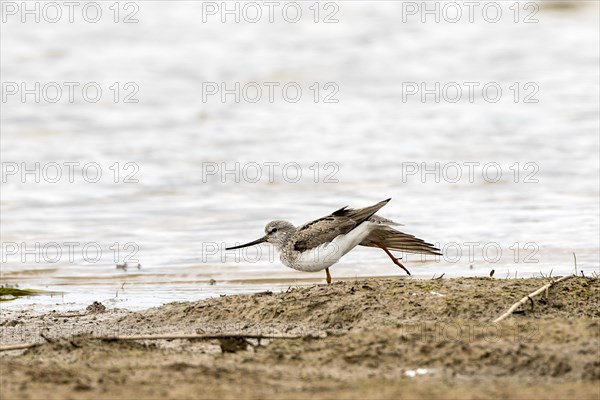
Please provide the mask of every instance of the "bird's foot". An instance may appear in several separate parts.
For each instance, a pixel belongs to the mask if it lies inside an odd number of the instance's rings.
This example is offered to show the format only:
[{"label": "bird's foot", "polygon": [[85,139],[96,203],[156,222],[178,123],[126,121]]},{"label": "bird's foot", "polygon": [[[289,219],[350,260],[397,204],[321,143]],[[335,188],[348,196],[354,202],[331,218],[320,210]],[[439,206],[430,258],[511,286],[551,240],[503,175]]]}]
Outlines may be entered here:
[{"label": "bird's foot", "polygon": [[332,280],[331,277],[330,272],[329,274],[329,269],[327,268],[325,269],[326,273],[326,281],[328,285],[330,285]]},{"label": "bird's foot", "polygon": [[409,276],[411,275],[409,271],[407,269],[399,260],[403,259],[401,258],[403,257],[398,258],[394,257],[391,253],[383,243],[377,243],[377,244],[390,258],[394,263],[395,264],[402,268]]}]

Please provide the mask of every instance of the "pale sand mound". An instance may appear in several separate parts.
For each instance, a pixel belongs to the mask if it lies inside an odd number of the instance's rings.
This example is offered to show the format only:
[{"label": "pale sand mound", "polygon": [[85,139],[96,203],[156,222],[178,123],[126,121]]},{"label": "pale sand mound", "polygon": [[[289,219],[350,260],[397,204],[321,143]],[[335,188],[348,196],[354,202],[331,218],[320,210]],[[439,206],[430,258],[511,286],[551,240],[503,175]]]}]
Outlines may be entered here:
[{"label": "pale sand mound", "polygon": [[[263,398],[562,398],[600,398],[600,279],[573,278],[552,288],[548,297],[537,297],[513,316],[497,325],[489,323],[523,296],[548,282],[541,279],[455,279],[441,280],[373,279],[294,289],[287,292],[224,297],[192,303],[175,303],[141,312],[109,312],[73,318],[33,317],[20,316],[1,322],[4,342],[14,342],[19,330],[40,322],[52,325],[54,336],[64,338],[24,351],[2,353],[1,393],[2,398]],[[86,335],[70,336],[68,332],[89,332],[94,336],[115,332],[119,334],[192,333],[222,332],[235,333],[283,333],[291,335],[321,335],[320,339],[283,339],[243,342],[238,346],[217,341],[191,342],[187,340],[134,342],[103,342]],[[232,352],[221,353],[221,345]]]}]

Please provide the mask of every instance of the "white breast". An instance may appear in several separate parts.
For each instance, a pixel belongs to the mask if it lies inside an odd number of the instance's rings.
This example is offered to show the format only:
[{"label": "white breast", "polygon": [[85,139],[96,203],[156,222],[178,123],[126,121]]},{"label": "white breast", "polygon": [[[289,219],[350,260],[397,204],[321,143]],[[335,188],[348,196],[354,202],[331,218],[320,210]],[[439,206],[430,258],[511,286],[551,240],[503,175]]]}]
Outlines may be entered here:
[{"label": "white breast", "polygon": [[288,267],[298,270],[308,272],[315,272],[325,269],[338,262],[341,257],[343,256],[365,239],[370,233],[375,224],[366,221],[345,235],[339,235],[330,242],[324,243],[316,247],[297,254],[293,258],[289,260],[282,255],[281,260]]}]

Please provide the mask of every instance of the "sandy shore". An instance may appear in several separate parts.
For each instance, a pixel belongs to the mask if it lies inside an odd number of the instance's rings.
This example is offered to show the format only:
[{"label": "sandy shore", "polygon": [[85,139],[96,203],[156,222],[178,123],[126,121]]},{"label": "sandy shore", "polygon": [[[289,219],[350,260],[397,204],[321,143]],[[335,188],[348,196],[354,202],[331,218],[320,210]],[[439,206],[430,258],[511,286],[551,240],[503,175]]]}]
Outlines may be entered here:
[{"label": "sandy shore", "polygon": [[[332,285],[290,289],[286,292],[222,297],[204,301],[170,304],[136,313],[96,305],[72,314],[51,313],[39,314],[1,310],[2,345],[34,341],[41,345],[25,350],[6,351],[1,353],[0,396],[4,399],[93,399],[170,398],[454,398],[458,399],[505,398],[600,399],[600,279],[574,278],[560,283],[498,325],[490,323],[519,299],[547,283],[548,279],[456,279],[418,280],[397,278],[336,282]],[[160,334],[187,334],[202,333],[279,334],[288,338],[265,340],[216,340],[100,341],[97,336]],[[290,336],[308,336],[296,340]]]}]

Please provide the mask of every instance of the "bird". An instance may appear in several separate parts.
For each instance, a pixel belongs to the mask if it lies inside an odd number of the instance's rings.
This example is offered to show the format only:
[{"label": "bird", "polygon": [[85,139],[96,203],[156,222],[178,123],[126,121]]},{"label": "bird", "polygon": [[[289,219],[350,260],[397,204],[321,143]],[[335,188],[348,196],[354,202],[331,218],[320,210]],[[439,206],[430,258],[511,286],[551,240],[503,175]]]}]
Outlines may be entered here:
[{"label": "bird", "polygon": [[264,243],[268,243],[274,246],[280,254],[280,260],[286,266],[293,269],[306,272],[315,272],[325,270],[327,284],[331,284],[332,279],[329,268],[340,260],[344,255],[357,246],[375,247],[382,249],[392,261],[409,275],[411,275],[407,268],[389,250],[411,253],[441,256],[440,250],[430,243],[394,228],[403,225],[375,214],[392,199],[390,198],[368,207],[352,209],[347,206],[341,208],[328,215],[297,227],[288,221],[276,220],[267,223],[264,236],[256,240],[240,245],[225,248],[225,250],[233,250]]}]

